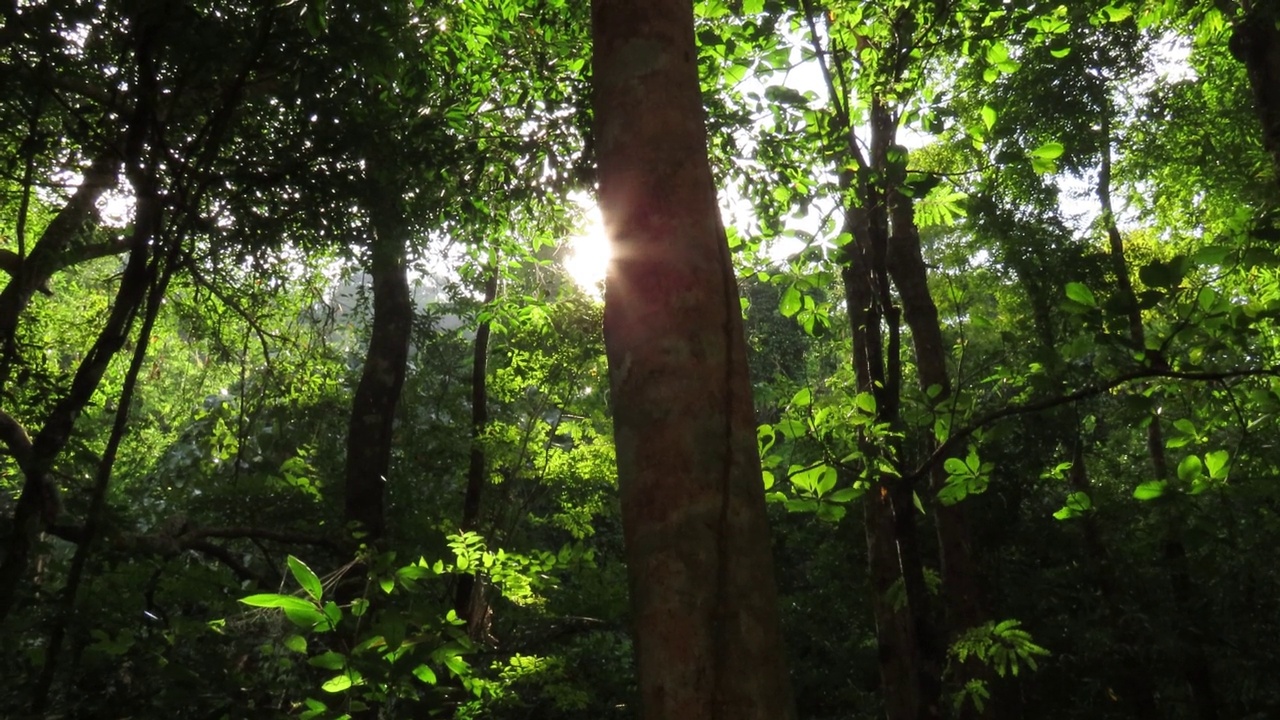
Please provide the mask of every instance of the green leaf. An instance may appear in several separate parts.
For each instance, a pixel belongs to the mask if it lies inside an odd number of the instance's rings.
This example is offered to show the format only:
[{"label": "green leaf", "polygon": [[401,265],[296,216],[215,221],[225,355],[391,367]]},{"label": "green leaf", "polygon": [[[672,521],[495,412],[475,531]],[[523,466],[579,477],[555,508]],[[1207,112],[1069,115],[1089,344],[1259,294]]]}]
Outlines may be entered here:
[{"label": "green leaf", "polygon": [[319,611],[317,607],[313,602],[287,595],[272,594],[255,594],[238,600],[244,604],[256,607]]},{"label": "green leaf", "polygon": [[1226,450],[1217,450],[1205,454],[1204,463],[1209,476],[1215,480],[1225,480],[1228,474],[1230,456]]},{"label": "green leaf", "polygon": [[336,693],[345,691],[352,687],[354,683],[351,675],[345,673],[336,676],[327,681],[320,687],[327,692]]},{"label": "green leaf", "polygon": [[790,285],[784,292],[780,302],[779,309],[781,313],[784,317],[793,317],[803,306],[803,299],[799,290],[794,285]]},{"label": "green leaf", "polygon": [[389,594],[393,592],[394,588],[394,577],[384,577],[379,580],[379,584],[380,588],[384,593]]},{"label": "green leaf", "polygon": [[1154,480],[1141,483],[1135,490],[1133,495],[1136,499],[1144,501],[1154,499],[1163,495],[1165,490],[1166,484],[1162,481]]},{"label": "green leaf", "polygon": [[876,414],[876,400],[874,394],[867,392],[861,392],[855,398],[855,406],[867,414],[872,415]]},{"label": "green leaf", "polygon": [[816,486],[816,491],[819,496],[825,495],[833,489],[837,481],[837,471],[833,468],[829,466],[825,466],[822,474]]},{"label": "green leaf", "polygon": [[810,498],[790,498],[785,500],[784,505],[789,512],[797,513],[804,512],[816,512],[819,506],[818,500]]},{"label": "green leaf", "polygon": [[962,482],[951,482],[938,489],[937,496],[940,502],[946,506],[951,506],[957,504],[968,496],[969,492],[966,484]]},{"label": "green leaf", "polygon": [[1203,465],[1200,458],[1195,455],[1189,455],[1180,462],[1177,469],[1177,473],[1180,480],[1188,482],[1200,476],[1203,472]]},{"label": "green leaf", "polygon": [[793,474],[790,479],[793,485],[803,491],[820,495],[834,487],[836,473],[835,469],[825,464],[820,464]]},{"label": "green leaf", "polygon": [[806,387],[799,390],[793,397],[790,403],[792,407],[800,408],[809,406],[812,401],[812,394],[810,389]]},{"label": "green leaf", "polygon": [[1224,264],[1231,254],[1231,247],[1216,245],[1214,246],[1207,246],[1200,249],[1193,253],[1190,257],[1191,262],[1198,265],[1220,265]]},{"label": "green leaf", "polygon": [[817,509],[817,517],[821,520],[834,523],[842,519],[847,513],[847,508],[842,505],[835,505],[823,502]]},{"label": "green leaf", "polygon": [[312,666],[330,670],[340,670],[346,667],[347,663],[347,657],[332,650],[308,659],[308,664]]},{"label": "green leaf", "polygon": [[1108,6],[1103,9],[1109,22],[1115,23],[1120,22],[1128,18],[1132,15],[1132,9],[1127,6]]},{"label": "green leaf", "polygon": [[856,499],[865,493],[864,489],[856,487],[843,488],[832,493],[824,498],[827,502],[836,503],[848,503]]},{"label": "green leaf", "polygon": [[466,661],[461,657],[457,655],[450,655],[444,658],[445,665],[457,676],[463,676],[469,673],[470,667]]},{"label": "green leaf", "polygon": [[1050,174],[1056,172],[1057,168],[1055,161],[1032,157],[1031,162],[1033,171],[1039,174]]},{"label": "green leaf", "polygon": [[954,475],[964,476],[969,474],[967,466],[964,461],[958,458],[953,457],[947,459],[944,463],[944,470],[950,475]]},{"label": "green leaf", "polygon": [[1007,46],[1001,42],[997,41],[991,44],[987,49],[986,54],[986,59],[989,63],[997,65],[1009,61],[1009,51]]},{"label": "green leaf", "polygon": [[284,638],[283,645],[288,649],[301,654],[305,654],[307,650],[307,642],[305,638],[300,635],[292,634]]},{"label": "green leaf", "polygon": [[287,562],[289,569],[299,584],[315,602],[319,602],[322,595],[322,584],[316,574],[304,563],[293,555],[288,555]]},{"label": "green leaf", "polygon": [[1078,282],[1068,282],[1065,289],[1066,296],[1071,300],[1081,305],[1092,307],[1097,307],[1097,302],[1096,298],[1090,289],[1082,283]]},{"label": "green leaf", "polygon": [[429,666],[423,664],[418,666],[412,671],[416,678],[429,685],[437,685],[437,677],[435,673]]},{"label": "green leaf", "polygon": [[1048,142],[1033,150],[1028,154],[1034,158],[1038,158],[1046,160],[1054,160],[1060,157],[1064,151],[1064,146],[1058,142]]},{"label": "green leaf", "polygon": [[[779,85],[773,85],[765,88],[764,94],[765,98],[773,102],[784,105],[803,108],[807,106],[809,101],[803,93],[794,89]],[[789,199],[789,193],[787,199],[777,198],[785,202]]]},{"label": "green leaf", "polygon": [[988,130],[992,128],[997,118],[997,112],[989,105],[984,105],[981,110],[981,115],[983,123]]}]

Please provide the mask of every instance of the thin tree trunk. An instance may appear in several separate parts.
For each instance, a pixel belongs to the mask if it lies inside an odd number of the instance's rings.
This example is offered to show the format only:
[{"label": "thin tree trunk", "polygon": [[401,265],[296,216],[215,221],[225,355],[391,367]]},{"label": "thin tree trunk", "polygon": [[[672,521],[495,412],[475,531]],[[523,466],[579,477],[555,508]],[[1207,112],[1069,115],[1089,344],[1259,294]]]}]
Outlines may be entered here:
[{"label": "thin tree trunk", "polygon": [[[46,646],[44,662],[33,692],[32,713],[39,716],[44,713],[67,627],[73,615],[79,589],[92,548],[92,544],[101,529],[112,472],[120,445],[126,433],[128,419],[138,378],[146,358],[150,337],[161,307],[162,301],[173,272],[177,254],[171,251],[163,272],[150,289],[142,322],[138,332],[134,353],[120,392],[119,403],[109,439],[99,462],[90,504],[80,541],[73,556],[62,595],[58,618]],[[152,268],[150,275],[156,275],[156,268]]]},{"label": "thin tree trunk", "polygon": [[[1089,510],[1073,521],[1080,524],[1084,548],[1082,564],[1087,568],[1089,579],[1099,599],[1098,611],[1123,648],[1144,648],[1150,646],[1150,638],[1133,623],[1124,621],[1120,604],[1120,583],[1109,560],[1110,553],[1095,511]],[[1047,359],[1049,377],[1061,377],[1067,372],[1060,355],[1052,318],[1050,293],[1039,279],[1046,271],[1023,258],[1010,261],[1032,307],[1035,329]],[[1121,669],[1114,677],[1113,687],[1120,701],[1128,707],[1132,717],[1142,720],[1155,720],[1159,717],[1151,665],[1136,653],[1119,661]],[[1066,479],[1070,490],[1093,498],[1085,451],[1086,440],[1081,431],[1078,407],[1074,406],[1049,415],[1049,426],[1071,428],[1063,433],[1062,441],[1071,448],[1071,468]]]},{"label": "thin tree trunk", "polygon": [[[903,307],[904,318],[911,332],[919,386],[936,410],[950,399],[952,389],[947,363],[947,356],[936,307],[928,286],[928,276],[914,215],[913,200],[894,187],[889,193],[892,234],[888,256],[888,267]],[[934,507],[935,529],[938,537],[947,634],[950,639],[990,621],[973,552],[966,507],[962,504],[950,505],[936,503]],[[995,677],[986,665],[975,659],[961,665],[956,680],[962,686],[972,679],[990,684]],[[998,698],[978,710],[976,704],[966,702],[963,713],[966,717],[994,718],[1000,715],[1001,705]],[[947,483],[947,474],[940,463],[935,463],[931,471],[931,487],[936,492]],[[925,451],[927,458],[937,447],[931,436]],[[945,648],[938,648],[939,655],[945,654]]]},{"label": "thin tree trunk", "polygon": [[[477,328],[473,351],[471,441],[468,472],[461,527],[465,531],[476,531],[479,526],[482,496],[486,480],[486,456],[480,438],[488,421],[487,404],[487,362],[491,325],[486,318]],[[454,602],[456,614],[467,621],[468,631],[473,640],[480,640],[487,635],[488,607],[484,584],[476,573],[459,575]],[[483,308],[491,308],[496,298],[499,276],[498,257],[493,253],[484,286]]]},{"label": "thin tree trunk", "polygon": [[[1211,665],[1204,647],[1200,616],[1194,609],[1195,591],[1181,534],[1182,519],[1176,509],[1171,508],[1166,519],[1161,547],[1170,577],[1171,595],[1177,613],[1182,620],[1178,624],[1178,634],[1184,649],[1184,678],[1190,691],[1199,720],[1216,720],[1218,716],[1216,692],[1213,685]],[[1168,362],[1157,349],[1147,349],[1145,330],[1131,280],[1122,237],[1115,220],[1111,199],[1110,111],[1104,109],[1102,119],[1102,152],[1099,175],[1098,196],[1102,211],[1102,221],[1108,236],[1110,256],[1119,292],[1126,311],[1132,344],[1145,353],[1152,367],[1168,369]],[[1168,465],[1160,415],[1157,409],[1153,409],[1147,419],[1147,449],[1156,479],[1168,482],[1172,480]]]},{"label": "thin tree trunk", "polygon": [[[164,210],[156,184],[156,160],[146,141],[154,136],[154,104],[158,94],[153,56],[155,29],[144,25],[136,28],[137,73],[135,87],[137,100],[128,124],[124,146],[127,172],[138,196],[129,256],[112,309],[102,330],[82,361],[66,395],[53,408],[20,465],[25,481],[15,506],[11,534],[4,559],[0,563],[0,623],[12,609],[27,572],[32,550],[44,529],[55,521],[61,510],[58,487],[50,475],[54,463],[69,440],[77,418],[89,402],[114,355],[125,345],[136,314],[145,300],[149,279],[150,246],[160,229]],[[0,333],[7,345],[12,339],[17,319],[36,285],[35,281],[45,264],[56,262],[56,251],[44,256],[40,246],[62,248],[73,230],[82,226],[92,203],[104,188],[96,189],[64,207],[66,228],[50,235],[48,229],[19,272],[0,295]],[[101,158],[94,166],[95,178],[86,177],[86,184],[105,183],[108,175],[114,176],[116,163]]]},{"label": "thin tree trunk", "polygon": [[382,537],[386,529],[385,488],[390,467],[394,421],[405,377],[412,331],[413,305],[407,277],[406,256],[406,233],[401,223],[399,207],[388,197],[374,197],[368,207],[373,226],[369,271],[373,290],[373,315],[370,338],[360,380],[353,398],[347,440],[345,475],[345,521],[360,541],[372,544]]},{"label": "thin tree trunk", "polygon": [[0,620],[4,619],[12,608],[27,570],[31,552],[41,532],[54,521],[60,510],[57,487],[50,475],[54,462],[70,438],[75,421],[94,393],[109,363],[126,342],[135,316],[144,301],[150,280],[148,271],[149,243],[159,225],[161,209],[158,198],[143,193],[139,197],[132,247],[108,321],[77,370],[67,394],[51,411],[41,431],[33,442],[29,456],[21,465],[24,476],[24,484],[15,507],[11,535],[4,560],[0,562]]},{"label": "thin tree trunk", "polygon": [[615,250],[606,288],[605,337],[610,373],[625,546],[635,632],[641,716],[647,720],[784,720],[795,716],[782,641],[739,299],[707,155],[691,3],[681,0],[594,0],[593,5],[595,130],[601,211]]}]

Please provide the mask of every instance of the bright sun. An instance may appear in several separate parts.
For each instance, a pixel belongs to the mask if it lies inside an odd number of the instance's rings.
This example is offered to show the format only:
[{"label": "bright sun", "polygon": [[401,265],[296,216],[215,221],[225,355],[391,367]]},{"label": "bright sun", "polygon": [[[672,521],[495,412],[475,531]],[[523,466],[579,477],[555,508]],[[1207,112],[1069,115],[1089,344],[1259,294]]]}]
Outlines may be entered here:
[{"label": "bright sun", "polygon": [[611,254],[611,247],[605,232],[600,211],[593,202],[583,199],[577,200],[582,209],[582,222],[577,233],[569,239],[569,252],[563,261],[565,268],[575,282],[585,291],[598,297]]}]

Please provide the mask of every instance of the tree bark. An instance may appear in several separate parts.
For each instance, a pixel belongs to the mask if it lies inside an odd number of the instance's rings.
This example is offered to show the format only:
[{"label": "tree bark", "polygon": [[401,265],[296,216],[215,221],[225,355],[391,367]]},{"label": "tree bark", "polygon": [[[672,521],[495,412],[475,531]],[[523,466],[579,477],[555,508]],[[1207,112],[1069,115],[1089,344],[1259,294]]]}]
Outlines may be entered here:
[{"label": "tree bark", "polygon": [[615,250],[606,285],[605,336],[610,372],[626,557],[630,584],[642,717],[648,720],[784,720],[795,716],[782,642],[739,300],[707,156],[691,4],[683,0],[597,0],[593,1],[595,138],[598,151],[599,202]]}]

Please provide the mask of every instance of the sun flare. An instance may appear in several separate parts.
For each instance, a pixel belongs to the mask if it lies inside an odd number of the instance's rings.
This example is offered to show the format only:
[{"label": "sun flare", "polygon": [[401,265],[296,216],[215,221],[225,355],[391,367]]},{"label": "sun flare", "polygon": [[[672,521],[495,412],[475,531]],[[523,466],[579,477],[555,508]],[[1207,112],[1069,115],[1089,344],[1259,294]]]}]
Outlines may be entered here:
[{"label": "sun flare", "polygon": [[591,201],[578,201],[582,207],[582,220],[578,232],[569,239],[568,253],[563,261],[566,270],[577,285],[590,294],[599,296],[611,255],[611,247],[605,231],[601,214],[598,208]]}]

